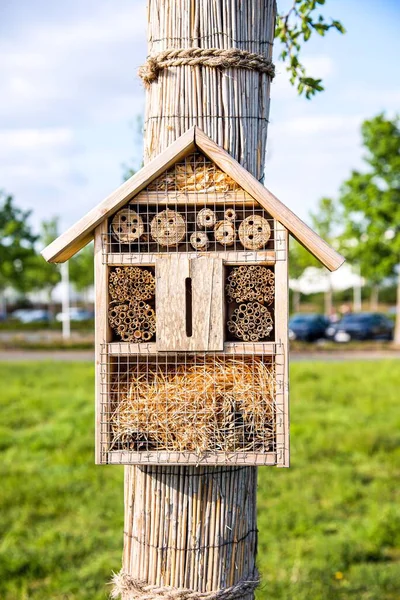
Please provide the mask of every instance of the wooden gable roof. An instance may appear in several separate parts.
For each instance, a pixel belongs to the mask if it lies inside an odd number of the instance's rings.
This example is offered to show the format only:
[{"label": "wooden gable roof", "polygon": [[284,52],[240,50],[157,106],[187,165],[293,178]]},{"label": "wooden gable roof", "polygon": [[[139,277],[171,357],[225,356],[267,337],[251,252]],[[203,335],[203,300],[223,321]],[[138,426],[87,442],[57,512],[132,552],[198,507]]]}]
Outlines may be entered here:
[{"label": "wooden gable roof", "polygon": [[331,271],[335,270],[344,262],[344,258],[329,245],[224,150],[213,141],[197,127],[193,127],[180,137],[163,152],[145,166],[65,232],[42,251],[43,257],[49,262],[64,262],[70,258],[94,238],[94,229],[105,219],[112,215],[148,185],[152,181],[173,164],[198,148],[222,170],[233,179],[267,211],[278,221],[313,255]]}]

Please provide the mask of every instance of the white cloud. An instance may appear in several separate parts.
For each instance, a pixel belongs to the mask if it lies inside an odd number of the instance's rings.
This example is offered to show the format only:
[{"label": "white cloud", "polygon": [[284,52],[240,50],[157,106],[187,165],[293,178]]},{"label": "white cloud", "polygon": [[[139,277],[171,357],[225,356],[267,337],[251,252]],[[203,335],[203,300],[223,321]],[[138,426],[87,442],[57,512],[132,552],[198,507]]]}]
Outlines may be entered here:
[{"label": "white cloud", "polygon": [[39,148],[44,148],[54,150],[54,147],[69,146],[73,141],[73,132],[67,128],[55,128],[51,129],[34,129],[0,130],[0,149],[7,147],[8,150],[28,150],[37,152]]},{"label": "white cloud", "polygon": [[332,57],[327,55],[320,54],[318,55],[306,55],[301,59],[306,69],[308,75],[315,78],[320,78],[324,79],[329,77],[335,74],[335,65],[334,61]]},{"label": "white cloud", "polygon": [[358,130],[363,120],[362,116],[356,115],[341,115],[328,113],[323,115],[311,115],[292,118],[277,126],[276,130],[278,134],[285,135],[289,133],[293,135],[308,136],[313,136],[322,134],[335,135],[351,132]]},{"label": "white cloud", "polygon": [[[64,6],[62,16],[66,13],[69,17],[50,22],[38,18],[34,25],[22,21],[19,36],[9,38],[2,36],[0,43],[0,67],[2,74],[0,82],[0,124],[28,127],[69,122],[89,122],[101,115],[104,120],[108,115],[115,119],[117,110],[122,111],[118,116],[128,118],[132,116],[133,98],[140,88],[135,71],[145,57],[145,8],[142,2],[120,0],[112,3],[99,2],[90,14],[82,16],[72,3],[68,14],[68,4]],[[75,21],[70,20],[74,10],[80,15]],[[125,97],[131,99],[131,104],[120,100]],[[110,103],[115,105],[114,111],[109,111]]]}]

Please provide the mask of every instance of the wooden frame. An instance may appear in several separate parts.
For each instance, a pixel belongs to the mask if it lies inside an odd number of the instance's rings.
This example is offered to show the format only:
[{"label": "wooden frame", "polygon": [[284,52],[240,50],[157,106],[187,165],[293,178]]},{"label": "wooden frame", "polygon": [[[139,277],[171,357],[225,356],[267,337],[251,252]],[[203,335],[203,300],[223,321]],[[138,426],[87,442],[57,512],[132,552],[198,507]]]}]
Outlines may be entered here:
[{"label": "wooden frame", "polygon": [[[95,291],[96,330],[95,343],[96,369],[96,463],[129,464],[236,464],[289,466],[289,412],[288,361],[288,232],[293,234],[330,268],[336,268],[343,259],[287,209],[267,190],[220,148],[194,127],[159,157],[127,182],[93,211],[46,249],[44,253],[48,260],[61,261],[71,256],[88,241],[88,235],[95,237]],[[203,256],[225,267],[250,264],[273,265],[275,274],[274,341],[254,343],[224,340],[221,335],[217,344],[209,341],[204,349],[200,332],[193,347],[184,343],[170,349],[156,342],[138,343],[112,341],[112,332],[108,322],[108,275],[110,267],[128,265],[155,266],[166,257],[175,256],[169,252],[135,254],[108,252],[108,217],[134,198],[135,203],[194,205],[208,203],[251,205],[257,203],[274,218],[274,250],[245,251],[237,250],[180,253],[186,263]],[[201,345],[201,351],[230,356],[260,356],[274,360],[277,385],[276,394],[276,446],[274,452],[207,452],[200,456],[189,452],[142,451],[109,450],[110,438],[108,419],[110,412],[108,386],[112,365],[118,357],[147,357],[172,351],[193,354],[200,350]],[[235,192],[211,194],[192,193],[176,194],[142,191],[147,184],[170,166],[197,148],[242,186],[239,200],[235,200]],[[218,301],[214,313],[224,321],[225,304]],[[201,278],[202,282],[210,277],[206,268]],[[207,320],[207,315],[203,315],[199,321]],[[213,294],[207,292],[207,298],[213,298]]]},{"label": "wooden frame", "polygon": [[[221,353],[228,356],[259,355],[272,357],[279,372],[277,377],[276,448],[276,452],[257,453],[253,452],[207,452],[200,456],[194,453],[187,452],[145,451],[141,452],[121,450],[103,451],[108,445],[108,432],[101,431],[101,412],[104,408],[101,391],[97,390],[97,413],[96,422],[97,430],[96,461],[105,464],[166,464],[177,465],[181,464],[192,465],[261,465],[289,467],[289,455],[288,334],[288,256],[280,260],[273,260],[271,252],[252,252],[252,258],[259,258],[257,262],[274,266],[275,276],[275,340],[271,342],[250,343],[225,341]],[[136,264],[135,255],[123,255],[132,257],[133,261],[117,261],[112,258],[122,255],[107,255],[103,253],[101,264],[99,264],[101,253],[98,249],[106,232],[104,223],[96,229],[95,243],[96,269],[96,309],[102,316],[96,339],[96,357],[97,367],[96,371],[98,379],[107,375],[102,371],[100,362],[106,357],[107,369],[111,362],[109,358],[123,356],[146,356],[159,354],[156,342],[141,343],[121,342],[112,342],[110,331],[104,315],[106,311],[104,307],[107,302],[107,275],[109,266],[117,264]],[[274,224],[280,246],[287,248],[288,238],[288,230],[276,220]],[[154,266],[156,257],[161,255],[143,255],[143,265]],[[228,253],[220,253],[227,257],[223,264],[235,265],[243,263],[232,260]]]},{"label": "wooden frame", "polygon": [[95,233],[94,248],[95,300],[95,387],[96,391],[95,412],[95,460],[96,464],[102,464],[103,450],[104,446],[107,442],[108,432],[103,432],[103,421],[102,416],[103,412],[102,395],[104,380],[109,375],[105,372],[103,364],[103,354],[105,345],[111,341],[112,337],[111,330],[108,323],[108,268],[103,259],[103,250],[102,237],[107,230],[107,221],[103,221],[96,229]]},{"label": "wooden frame", "polygon": [[[254,263],[261,263],[267,265],[274,265],[277,260],[283,260],[282,254],[288,252],[287,247],[285,250],[281,249],[277,251],[256,252],[246,251],[225,251],[215,252],[211,251],[207,252],[189,252],[184,254],[190,259],[195,259],[202,256],[213,255],[214,257],[223,259],[225,264],[230,265],[236,265]],[[140,254],[118,253],[104,254],[104,259],[108,265],[117,266],[139,265],[142,266],[154,266],[158,258],[164,256],[168,256],[168,253],[156,253],[152,254],[144,253]]]},{"label": "wooden frame", "polygon": [[[278,261],[275,265],[275,341],[277,345],[277,349],[276,358],[283,361],[282,368],[283,374],[282,388],[280,392],[282,400],[281,406],[277,406],[278,413],[277,416],[277,462],[278,466],[289,467],[289,457],[290,453],[289,442],[289,371],[288,366],[289,356],[288,347],[289,343],[288,332],[288,324],[289,308],[288,304],[289,294],[288,284],[289,280],[288,275],[288,260]],[[281,223],[276,222],[275,226],[285,239],[286,245],[288,242],[288,233],[286,228]]]},{"label": "wooden frame", "polygon": [[236,465],[259,466],[277,466],[277,458],[275,452],[269,452],[264,454],[247,452],[207,452],[200,456],[189,452],[165,452],[161,451],[147,452],[112,451],[108,453],[107,464],[114,464],[157,465],[163,464],[176,465],[196,465],[194,466],[208,465],[213,466],[222,465],[236,466]]}]

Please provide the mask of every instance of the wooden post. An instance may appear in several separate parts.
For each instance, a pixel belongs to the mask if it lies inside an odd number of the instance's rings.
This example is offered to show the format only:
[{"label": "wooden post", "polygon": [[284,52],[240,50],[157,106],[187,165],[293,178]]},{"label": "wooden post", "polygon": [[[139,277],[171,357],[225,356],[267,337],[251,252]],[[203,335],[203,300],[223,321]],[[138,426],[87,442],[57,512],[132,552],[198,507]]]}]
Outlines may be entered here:
[{"label": "wooden post", "polygon": [[[200,592],[221,590],[233,586],[241,580],[254,578],[257,542],[256,525],[256,489],[257,469],[253,467],[125,467],[125,514],[123,568],[125,574],[150,585],[189,589]],[[268,75],[249,70],[180,66],[161,71],[157,81],[148,86],[145,125],[145,163],[154,157],[195,123],[259,179],[263,176],[268,123],[270,79]],[[275,23],[275,0],[148,0],[148,49],[150,54],[169,48],[238,48],[271,57]],[[246,590],[237,598],[252,600],[255,592]],[[123,600],[141,597],[121,590]]]}]

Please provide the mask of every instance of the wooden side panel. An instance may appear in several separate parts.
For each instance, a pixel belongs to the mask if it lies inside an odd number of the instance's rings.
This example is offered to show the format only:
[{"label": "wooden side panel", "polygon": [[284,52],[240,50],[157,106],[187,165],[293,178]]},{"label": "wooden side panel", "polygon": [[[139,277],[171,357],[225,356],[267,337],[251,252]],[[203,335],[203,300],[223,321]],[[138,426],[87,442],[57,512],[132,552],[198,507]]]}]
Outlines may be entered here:
[{"label": "wooden side panel", "polygon": [[[222,259],[213,257],[203,257],[191,259],[183,255],[176,254],[156,259],[156,287],[157,351],[223,351],[223,318],[224,314],[223,291],[223,264]],[[192,330],[190,336],[187,327],[187,316],[188,306],[186,282],[187,278],[191,278],[191,316]]]},{"label": "wooden side panel", "polygon": [[[276,401],[277,419],[276,423],[277,447],[277,466],[289,467],[290,452],[289,443],[289,429],[290,425],[289,416],[289,373],[288,332],[288,300],[289,296],[288,291],[288,261],[286,256],[285,260],[277,260],[275,267],[275,314],[276,348],[275,362],[277,377],[277,392]],[[286,245],[288,243],[288,231],[282,224],[275,222],[276,229],[279,234],[285,236]]]},{"label": "wooden side panel", "polygon": [[203,191],[199,192],[169,192],[162,196],[159,191],[150,191],[144,190],[132,198],[131,203],[133,207],[137,204],[178,205],[198,205],[203,206],[208,204],[213,205],[224,205],[228,203],[238,203],[241,205],[254,205],[254,198],[245,192],[240,190],[240,199],[238,202],[238,195],[237,191],[219,192],[208,193]]},{"label": "wooden side panel", "polygon": [[207,465],[213,466],[222,465],[228,465],[234,467],[239,465],[254,466],[276,466],[276,454],[273,452],[263,453],[241,452],[207,452],[200,456],[196,453],[182,452],[168,452],[164,451],[152,452],[110,451],[108,455],[108,464],[122,464],[155,465],[159,464],[180,465],[196,465],[194,466]]},{"label": "wooden side panel", "polygon": [[[274,250],[260,251],[226,251],[212,252],[213,257],[222,259],[225,265],[232,265],[251,264],[260,262],[266,264],[274,265],[278,252],[280,257],[285,255],[286,250],[281,243],[276,254]],[[165,257],[171,256],[171,253],[147,253],[137,254],[121,253],[111,253],[107,255],[106,259],[109,265],[119,266],[132,265],[151,266],[155,264],[156,260]],[[185,256],[190,259],[199,259],[199,257],[207,257],[211,256],[211,252],[206,252],[202,253],[198,251],[185,253]]]},{"label": "wooden side panel", "polygon": [[223,293],[224,287],[224,280],[223,263],[221,259],[217,258],[202,257],[190,261],[190,276],[192,280],[193,300],[193,333],[190,339],[190,350],[218,351],[223,350],[224,338],[224,297]]},{"label": "wooden side panel", "polygon": [[186,301],[186,292],[185,281],[190,275],[190,260],[181,254],[167,256],[156,260],[156,341],[158,351],[187,350],[188,340],[186,333],[186,313],[185,309]]},{"label": "wooden side panel", "polygon": [[108,375],[107,371],[108,367],[108,363],[105,344],[111,340],[111,331],[108,324],[108,268],[104,260],[102,244],[102,235],[107,233],[107,221],[103,221],[95,230],[94,254],[95,282],[95,396],[96,400],[95,409],[95,457],[96,465],[106,461],[102,457],[101,449],[105,447],[108,433],[102,416],[104,411],[104,402],[106,401],[107,381]]}]

